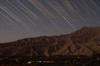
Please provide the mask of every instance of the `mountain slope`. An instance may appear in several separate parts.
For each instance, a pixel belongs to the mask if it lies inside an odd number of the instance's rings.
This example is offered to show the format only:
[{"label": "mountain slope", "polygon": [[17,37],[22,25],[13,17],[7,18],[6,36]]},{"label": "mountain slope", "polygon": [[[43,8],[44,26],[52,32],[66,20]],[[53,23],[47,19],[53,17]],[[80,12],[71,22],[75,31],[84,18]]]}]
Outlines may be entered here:
[{"label": "mountain slope", "polygon": [[100,27],[85,27],[81,29],[74,32],[70,34],[57,36],[43,36],[35,38],[28,38],[20,40],[13,42],[6,43],[2,44],[0,44],[0,56],[39,56],[43,55],[47,56],[58,55],[84,55],[91,56],[96,54],[100,54]]}]

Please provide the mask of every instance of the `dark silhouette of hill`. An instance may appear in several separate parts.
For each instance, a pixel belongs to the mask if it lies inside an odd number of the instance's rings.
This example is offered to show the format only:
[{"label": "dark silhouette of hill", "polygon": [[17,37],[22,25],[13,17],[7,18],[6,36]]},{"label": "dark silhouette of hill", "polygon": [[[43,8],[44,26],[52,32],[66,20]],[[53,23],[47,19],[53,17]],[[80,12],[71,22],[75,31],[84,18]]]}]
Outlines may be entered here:
[{"label": "dark silhouette of hill", "polygon": [[12,42],[0,44],[0,56],[41,56],[46,55],[44,56],[60,55],[83,55],[92,56],[96,54],[100,54],[100,27],[85,27],[81,29],[74,32],[70,34],[63,35],[57,36],[43,36],[35,38],[28,38]]}]

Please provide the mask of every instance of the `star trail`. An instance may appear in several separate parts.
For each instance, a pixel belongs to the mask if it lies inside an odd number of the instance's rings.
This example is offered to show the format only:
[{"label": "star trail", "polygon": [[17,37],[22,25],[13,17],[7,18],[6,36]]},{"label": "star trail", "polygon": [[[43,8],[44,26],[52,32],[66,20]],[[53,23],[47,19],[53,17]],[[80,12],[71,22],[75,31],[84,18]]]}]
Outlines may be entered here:
[{"label": "star trail", "polygon": [[49,36],[50,35],[56,35],[67,34],[77,30],[85,26],[100,26],[100,0],[0,0],[0,42],[6,42],[13,41],[24,38],[32,37],[36,37],[45,35]]}]

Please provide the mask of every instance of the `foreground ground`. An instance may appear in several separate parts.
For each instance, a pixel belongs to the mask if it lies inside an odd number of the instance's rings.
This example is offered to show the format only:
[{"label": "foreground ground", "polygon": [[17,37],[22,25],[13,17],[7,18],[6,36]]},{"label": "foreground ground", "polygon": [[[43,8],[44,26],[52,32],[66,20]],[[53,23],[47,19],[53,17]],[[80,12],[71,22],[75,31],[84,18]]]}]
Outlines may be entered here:
[{"label": "foreground ground", "polygon": [[80,55],[82,56],[64,56],[56,55],[58,56],[47,57],[43,56],[33,57],[23,57],[19,56],[7,57],[0,57],[0,66],[100,66],[100,55],[92,56],[93,57],[84,56]]}]

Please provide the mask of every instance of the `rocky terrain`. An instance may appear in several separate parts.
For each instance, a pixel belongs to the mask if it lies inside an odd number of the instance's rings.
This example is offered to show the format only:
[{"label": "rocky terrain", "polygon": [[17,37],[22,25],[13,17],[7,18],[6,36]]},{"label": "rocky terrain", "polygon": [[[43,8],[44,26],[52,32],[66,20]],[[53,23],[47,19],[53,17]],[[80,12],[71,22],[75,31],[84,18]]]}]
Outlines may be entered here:
[{"label": "rocky terrain", "polygon": [[84,55],[91,56],[96,54],[100,54],[100,27],[85,27],[81,29],[71,33],[72,34],[68,34],[57,36],[44,36],[33,38],[28,38],[12,42],[6,43],[1,43],[0,46],[0,56],[39,56],[46,55],[44,56],[60,55]]}]

